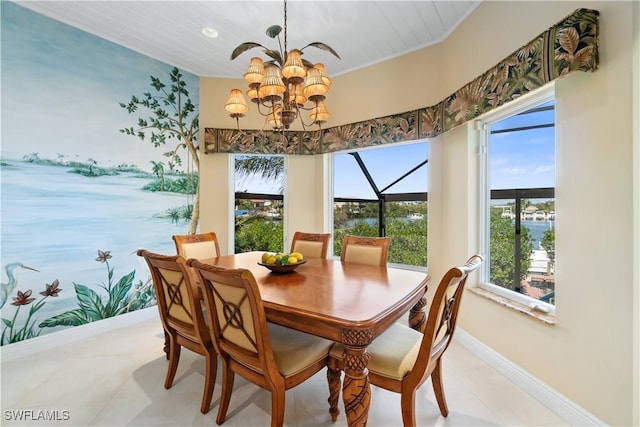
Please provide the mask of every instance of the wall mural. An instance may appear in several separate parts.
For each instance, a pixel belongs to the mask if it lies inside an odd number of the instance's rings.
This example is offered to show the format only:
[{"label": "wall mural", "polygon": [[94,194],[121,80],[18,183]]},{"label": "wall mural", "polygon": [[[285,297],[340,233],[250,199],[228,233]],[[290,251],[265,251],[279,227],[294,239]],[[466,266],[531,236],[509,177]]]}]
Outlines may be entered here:
[{"label": "wall mural", "polygon": [[198,77],[43,16],[10,2],[1,2],[2,57],[2,142],[0,163],[2,223],[0,310],[1,346],[155,305],[155,299],[146,265],[135,253],[140,248],[167,254],[176,253],[171,234],[187,234],[197,183],[196,160],[183,153],[182,159],[163,155],[172,148],[170,142],[157,147],[148,140],[142,141],[119,130],[136,126],[142,111],[131,114],[121,104],[130,102],[132,96],[148,92],[154,75],[169,84],[174,72],[181,74],[195,107],[193,113],[197,117],[199,82]]},{"label": "wall mural", "polygon": [[[417,110],[334,127],[314,132],[291,131],[285,132],[261,131],[241,131],[230,129],[205,128],[205,153],[264,153],[269,150],[268,154],[298,154],[305,155],[325,153],[418,139],[432,138],[457,127],[489,111],[543,86],[551,81],[577,71],[596,71],[599,63],[598,52],[599,12],[591,9],[577,9],[576,11],[548,29],[489,70],[437,104]],[[265,140],[270,142],[268,149],[264,144]]]}]

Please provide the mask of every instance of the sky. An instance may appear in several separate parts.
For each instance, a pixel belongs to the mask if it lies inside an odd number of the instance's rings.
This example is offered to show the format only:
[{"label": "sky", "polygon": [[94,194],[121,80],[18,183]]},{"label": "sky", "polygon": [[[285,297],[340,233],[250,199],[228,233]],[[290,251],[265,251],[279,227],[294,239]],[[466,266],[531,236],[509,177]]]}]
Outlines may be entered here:
[{"label": "sky", "polygon": [[[490,188],[497,189],[534,188],[555,187],[555,127],[534,129],[492,134],[489,141],[489,148]],[[554,123],[554,110],[543,112],[517,115],[490,125],[490,131],[510,129],[521,127]],[[552,105],[553,101],[547,103]]]},{"label": "sky", "polygon": [[[428,159],[428,142],[419,143],[395,144],[389,147],[379,147],[358,151],[363,162],[380,191],[424,161]],[[334,175],[334,197],[350,197],[375,198],[375,194],[362,172],[355,159],[351,154],[345,153],[333,155]],[[407,177],[383,192],[388,194],[412,192],[423,192],[428,191],[428,163]]]}]

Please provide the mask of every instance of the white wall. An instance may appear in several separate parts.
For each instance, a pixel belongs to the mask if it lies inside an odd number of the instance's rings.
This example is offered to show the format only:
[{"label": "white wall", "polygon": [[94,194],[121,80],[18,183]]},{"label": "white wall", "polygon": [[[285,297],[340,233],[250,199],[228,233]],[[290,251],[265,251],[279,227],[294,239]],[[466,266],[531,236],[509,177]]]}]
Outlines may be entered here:
[{"label": "white wall", "polygon": [[[335,77],[330,100],[335,117],[329,126],[397,113],[435,104],[580,7],[600,10],[600,69],[593,73],[575,73],[558,81],[556,88],[557,133],[556,232],[557,324],[551,327],[468,291],[463,302],[460,327],[610,425],[640,425],[638,410],[638,344],[639,246],[638,107],[638,48],[638,3],[621,1],[577,2],[486,1],[442,44],[347,75]],[[429,238],[429,266],[435,283],[448,267],[459,263],[477,250],[476,233],[477,192],[473,138],[465,125],[430,141]],[[326,168],[309,159],[288,160],[297,172],[313,168],[313,174],[288,179],[287,195],[292,202],[287,213],[291,235],[293,227],[319,227],[325,189],[308,192],[308,185],[290,182],[307,183]],[[231,87],[241,81],[201,79],[201,127],[233,127],[222,106]],[[208,177],[224,179],[222,172],[212,170],[224,164],[218,154],[201,156],[203,193],[202,214],[204,229],[225,223],[226,208],[214,202],[222,190],[211,186]],[[395,94],[394,88],[411,88],[412,100]],[[369,100],[353,108],[353,102],[364,92]],[[378,85],[366,84],[373,75]]]}]

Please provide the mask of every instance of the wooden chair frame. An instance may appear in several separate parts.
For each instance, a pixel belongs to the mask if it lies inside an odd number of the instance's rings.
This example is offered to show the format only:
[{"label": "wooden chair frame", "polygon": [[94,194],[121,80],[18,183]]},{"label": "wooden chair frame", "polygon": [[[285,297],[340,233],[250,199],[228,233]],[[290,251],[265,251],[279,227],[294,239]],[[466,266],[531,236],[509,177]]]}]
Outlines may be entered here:
[{"label": "wooden chair frame", "polygon": [[[479,255],[474,255],[462,266],[452,268],[444,275],[435,292],[421,340],[417,357],[409,372],[400,380],[381,375],[370,367],[369,372],[369,379],[372,384],[393,392],[401,393],[401,408],[403,425],[407,427],[416,426],[415,409],[415,392],[431,375],[433,388],[440,412],[445,417],[449,414],[442,381],[442,356],[450,344],[455,330],[461,300],[468,275],[477,269],[484,259]],[[330,413],[334,422],[339,412],[338,408],[340,371],[344,369],[343,361],[332,352],[329,359],[327,375],[330,391]],[[375,340],[370,349],[370,357],[375,359]]]},{"label": "wooden chair frame", "polygon": [[220,250],[217,236],[215,232],[206,232],[206,233],[183,235],[173,235],[172,238],[174,241],[176,249],[176,253],[180,255],[186,259],[190,258],[185,255],[185,251],[183,247],[184,244],[198,243],[205,242],[213,242],[214,244],[216,253],[215,256],[220,256]]},{"label": "wooden chair frame", "polygon": [[164,385],[166,389],[171,388],[175,377],[182,347],[186,348],[205,357],[205,383],[200,412],[205,413],[209,411],[217,373],[217,355],[208,329],[205,322],[200,298],[187,270],[185,259],[179,255],[171,256],[156,254],[140,248],[136,253],[145,259],[149,267],[151,274],[161,321],[165,332],[165,339],[168,345],[168,367]]},{"label": "wooden chair frame", "polygon": [[388,254],[391,238],[389,237],[375,237],[363,236],[345,235],[342,246],[340,259],[344,262],[353,262],[355,261],[350,261],[348,252],[350,246],[377,247],[381,248],[379,263],[375,265],[384,266],[387,264]]},{"label": "wooden chair frame", "polygon": [[312,257],[316,258],[315,254],[310,255],[303,250],[299,249],[296,249],[297,243],[301,241],[308,242],[321,242],[322,246],[320,258],[326,258],[327,256],[329,241],[331,237],[331,233],[309,233],[297,231],[294,234],[291,245],[290,253],[297,252],[301,252],[305,257]]},{"label": "wooden chair frame", "polygon": [[[244,269],[227,269],[214,266],[192,259],[187,262],[195,271],[201,283],[213,343],[220,357],[223,371],[222,390],[216,422],[220,425],[225,421],[233,388],[234,377],[236,373],[251,382],[271,392],[272,407],[271,426],[282,426],[284,421],[285,403],[285,391],[298,385],[326,367],[330,342],[326,342],[325,353],[319,358],[308,363],[289,376],[285,376],[280,372],[274,356],[270,329],[275,326],[286,332],[286,328],[273,325],[268,326],[264,308],[256,281],[251,271]],[[287,330],[293,334],[303,334],[294,330]]]}]

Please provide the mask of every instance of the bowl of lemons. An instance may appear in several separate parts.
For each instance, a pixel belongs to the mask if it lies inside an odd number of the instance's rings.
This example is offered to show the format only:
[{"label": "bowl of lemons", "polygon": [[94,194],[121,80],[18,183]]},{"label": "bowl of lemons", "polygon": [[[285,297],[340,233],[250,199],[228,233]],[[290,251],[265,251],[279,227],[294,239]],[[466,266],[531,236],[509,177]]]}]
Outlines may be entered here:
[{"label": "bowl of lemons", "polygon": [[284,253],[276,253],[264,252],[261,258],[258,262],[258,264],[267,268],[274,273],[286,273],[293,272],[298,267],[306,262],[306,260],[302,254],[298,252],[288,254]]}]

